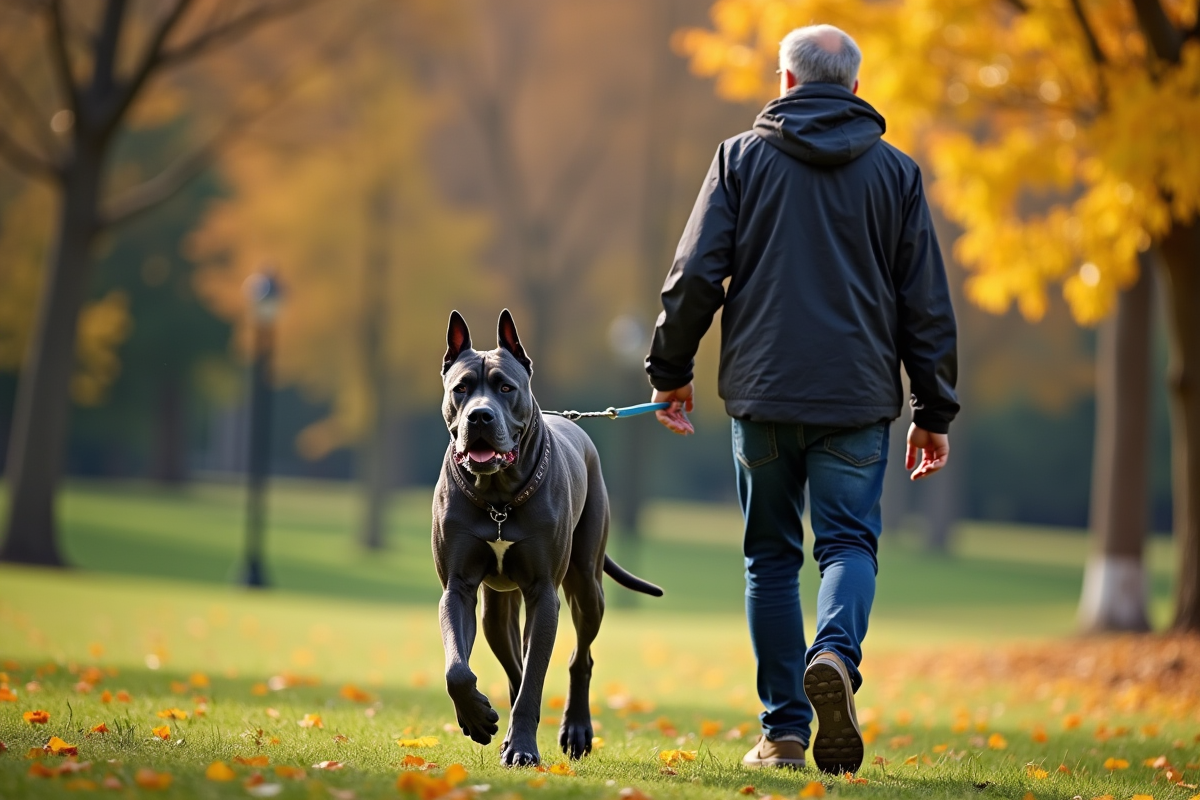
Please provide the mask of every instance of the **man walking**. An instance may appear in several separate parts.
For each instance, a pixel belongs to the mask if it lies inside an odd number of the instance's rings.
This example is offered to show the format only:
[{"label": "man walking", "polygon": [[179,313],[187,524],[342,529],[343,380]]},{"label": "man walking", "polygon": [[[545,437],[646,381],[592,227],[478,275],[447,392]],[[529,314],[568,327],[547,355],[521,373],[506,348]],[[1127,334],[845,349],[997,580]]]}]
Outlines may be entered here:
[{"label": "man walking", "polygon": [[[856,94],[861,53],[851,37],[833,26],[814,25],[789,32],[780,46],[781,97],[766,105],[752,129],[719,145],[662,290],[662,306],[646,365],[656,400],[673,402],[658,418],[675,433],[691,433],[693,356],[717,309],[723,307],[719,390],[731,417],[739,497],[745,520],[746,606],[757,669],[763,735],[742,761],[749,766],[804,766],[814,708],[818,722],[813,759],[826,772],[856,771],[862,763],[863,747],[852,696],[860,685],[861,648],[874,595],[882,491],[890,421],[899,416],[902,402],[901,363],[910,377],[912,421],[905,462],[915,481],[941,469],[949,459],[948,428],[956,413],[956,328],[944,269],[916,163],[881,139],[885,120]],[[806,648],[798,591],[802,555],[804,484],[808,482],[815,555],[821,575],[814,643]]]}]

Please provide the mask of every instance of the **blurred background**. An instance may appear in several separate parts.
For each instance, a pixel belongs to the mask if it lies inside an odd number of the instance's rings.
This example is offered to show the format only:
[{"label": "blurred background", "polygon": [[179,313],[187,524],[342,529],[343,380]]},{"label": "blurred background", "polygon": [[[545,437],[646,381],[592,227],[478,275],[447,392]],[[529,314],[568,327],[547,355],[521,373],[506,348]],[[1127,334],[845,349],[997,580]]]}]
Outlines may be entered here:
[{"label": "blurred background", "polygon": [[[450,309],[463,312],[480,346],[489,346],[499,310],[512,309],[535,367],[534,388],[543,408],[588,410],[644,402],[650,392],[641,366],[675,244],[718,142],[745,129],[776,90],[776,43],[794,25],[830,21],[856,37],[865,53],[860,95],[889,118],[889,139],[920,160],[936,211],[959,318],[962,415],[953,428],[953,463],[938,478],[913,486],[902,471],[904,417],[894,425],[885,511],[899,598],[986,597],[988,602],[1049,601],[1059,627],[1074,625],[1086,568],[1096,571],[1083,627],[1200,626],[1196,596],[1196,531],[1172,515],[1172,445],[1177,457],[1175,507],[1194,492],[1182,427],[1173,438],[1166,364],[1187,365],[1192,333],[1165,310],[1195,294],[1180,277],[1200,266],[1194,215],[1200,172],[1200,75],[1195,2],[1097,0],[1044,8],[1033,2],[768,2],[764,0],[245,0],[52,2],[0,1],[0,464],[4,468],[5,560],[214,582],[245,580],[245,538],[266,535],[260,579],[271,586],[373,599],[422,602],[438,596],[428,552],[428,499],[446,447],[438,369]],[[698,356],[696,437],[671,437],[650,418],[584,423],[600,448],[614,508],[614,550],[633,567],[677,591],[667,601],[678,610],[738,609],[741,564],[728,421],[715,391],[717,326]],[[901,580],[932,563],[941,578]],[[1191,407],[1177,398],[1177,427]]]}]

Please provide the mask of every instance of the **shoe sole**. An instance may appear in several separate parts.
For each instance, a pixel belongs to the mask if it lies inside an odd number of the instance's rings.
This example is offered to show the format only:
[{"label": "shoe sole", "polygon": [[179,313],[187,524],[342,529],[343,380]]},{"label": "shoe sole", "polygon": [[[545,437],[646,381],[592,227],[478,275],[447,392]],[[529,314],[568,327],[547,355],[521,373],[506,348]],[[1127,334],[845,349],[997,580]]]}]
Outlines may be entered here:
[{"label": "shoe sole", "polygon": [[861,733],[858,728],[849,684],[835,666],[827,662],[815,661],[804,675],[804,689],[817,717],[817,734],[811,751],[818,770],[833,774],[854,773],[860,768],[864,757],[864,745]]},{"label": "shoe sole", "polygon": [[782,768],[788,768],[798,770],[806,768],[806,762],[802,760],[784,759],[749,760],[743,759],[743,765],[750,768],[765,768],[769,767]]}]

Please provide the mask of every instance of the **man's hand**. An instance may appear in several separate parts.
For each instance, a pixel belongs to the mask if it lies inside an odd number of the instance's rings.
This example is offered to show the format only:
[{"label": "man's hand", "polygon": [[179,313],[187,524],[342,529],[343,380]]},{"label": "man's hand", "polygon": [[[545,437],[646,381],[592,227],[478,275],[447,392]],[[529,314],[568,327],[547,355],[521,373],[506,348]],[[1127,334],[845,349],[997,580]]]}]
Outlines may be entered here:
[{"label": "man's hand", "polygon": [[[947,463],[950,451],[948,434],[933,433],[912,424],[908,430],[905,469],[914,470],[909,478],[914,481],[927,477],[940,470]],[[918,449],[922,452],[919,466],[917,466],[917,457]]]},{"label": "man's hand", "polygon": [[668,402],[673,403],[669,409],[656,411],[655,415],[659,422],[676,434],[685,435],[694,433],[694,428],[685,413],[693,410],[693,383],[669,391],[654,390],[651,402]]}]

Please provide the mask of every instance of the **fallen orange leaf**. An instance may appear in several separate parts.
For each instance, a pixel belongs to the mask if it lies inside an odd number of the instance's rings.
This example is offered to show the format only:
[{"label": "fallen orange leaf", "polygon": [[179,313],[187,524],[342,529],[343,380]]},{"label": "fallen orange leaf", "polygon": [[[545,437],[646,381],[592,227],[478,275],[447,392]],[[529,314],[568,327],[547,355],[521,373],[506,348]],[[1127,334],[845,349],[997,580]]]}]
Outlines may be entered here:
[{"label": "fallen orange leaf", "polygon": [[1031,792],[1028,792],[1023,796],[1022,800],[1036,800],[1036,796]]},{"label": "fallen orange leaf", "polygon": [[406,754],[401,763],[402,766],[407,767],[422,767],[426,762],[422,757],[412,754]]},{"label": "fallen orange leaf", "polygon": [[755,795],[757,792],[756,788],[752,785],[742,786],[737,792],[742,795]]},{"label": "fallen orange leaf", "polygon": [[560,776],[575,776],[576,774],[574,770],[569,765],[564,762],[560,762],[553,765],[549,769],[549,773]]},{"label": "fallen orange leaf", "polygon": [[1110,757],[1104,761],[1103,766],[1110,771],[1123,769],[1127,769],[1129,766],[1129,761],[1125,759],[1121,759],[1113,757]]},{"label": "fallen orange leaf", "polygon": [[102,722],[91,729],[91,733],[95,733],[102,734],[109,732],[106,723]]},{"label": "fallen orange leaf", "polygon": [[1072,772],[1071,768],[1064,764],[1060,764],[1057,770],[1057,772],[1070,775]]},{"label": "fallen orange leaf", "polygon": [[602,748],[605,746],[605,742],[603,738],[599,736],[593,736],[592,743],[593,750],[597,750]]},{"label": "fallen orange leaf", "polygon": [[297,722],[300,727],[307,728],[324,728],[323,722],[319,714],[311,713],[306,713],[302,719]]},{"label": "fallen orange leaf", "polygon": [[71,791],[94,791],[97,787],[96,782],[88,779],[78,778],[65,782],[63,785],[64,789]]},{"label": "fallen orange leaf", "polygon": [[30,767],[27,773],[29,777],[51,778],[57,776],[57,771],[48,767],[40,761],[35,761]]},{"label": "fallen orange leaf", "polygon": [[943,743],[941,744],[937,744],[932,747],[932,753],[939,754],[945,752],[948,748],[948,744]]},{"label": "fallen orange leaf", "polygon": [[236,779],[236,775],[232,769],[223,761],[215,761],[207,767],[205,774],[206,779],[210,781],[223,782],[232,781]]},{"label": "fallen orange leaf", "polygon": [[189,678],[189,682],[192,687],[199,688],[207,688],[210,684],[210,680],[206,674],[199,672],[195,672]]},{"label": "fallen orange leaf", "polygon": [[274,772],[278,777],[295,780],[303,780],[306,776],[306,771],[298,767],[287,765],[278,765],[274,767]]},{"label": "fallen orange leaf", "polygon": [[171,733],[168,725],[163,725],[153,728],[152,729],[152,734],[165,741],[170,739]]},{"label": "fallen orange leaf", "polygon": [[50,716],[48,711],[38,709],[24,712],[22,716],[25,721],[30,724],[44,724],[48,723]]},{"label": "fallen orange leaf", "polygon": [[1043,743],[1047,742],[1049,737],[1043,726],[1039,724],[1040,725],[1035,725],[1032,731],[1031,737],[1035,743]]},{"label": "fallen orange leaf", "polygon": [[169,719],[182,720],[187,719],[188,715],[187,712],[180,709],[172,707],[173,708],[164,709],[156,712],[156,716],[163,719]]},{"label": "fallen orange leaf", "polygon": [[1006,749],[1008,744],[1006,739],[999,733],[992,733],[987,740],[987,744],[990,749],[999,750]]},{"label": "fallen orange leaf", "polygon": [[332,737],[332,741],[340,743],[349,742],[350,738],[348,736],[338,733],[340,734],[336,734]]},{"label": "fallen orange leaf", "polygon": [[1062,721],[1062,725],[1065,730],[1069,730],[1077,728],[1082,724],[1082,717],[1078,714],[1067,714]]},{"label": "fallen orange leaf", "polygon": [[540,775],[530,780],[526,784],[532,788],[541,788],[546,784],[547,780],[544,775]]},{"label": "fallen orange leaf", "polygon": [[873,765],[881,766],[885,766],[889,763],[888,759],[878,755],[873,757]]},{"label": "fallen orange leaf", "polygon": [[125,703],[129,703],[133,700],[129,692],[124,690],[120,690],[115,694],[115,699],[119,702]]},{"label": "fallen orange leaf", "polygon": [[468,772],[462,764],[458,763],[454,763],[447,767],[442,778],[452,786],[459,784],[466,780],[468,776]]},{"label": "fallen orange leaf", "polygon": [[721,731],[723,726],[720,722],[714,721],[702,721],[700,728],[700,736],[703,738],[709,738],[718,735]]},{"label": "fallen orange leaf", "polygon": [[369,694],[353,684],[344,684],[338,693],[344,698],[353,702],[366,703],[373,701],[373,695]]},{"label": "fallen orange leaf", "polygon": [[799,793],[799,798],[820,798],[826,796],[826,790],[823,784],[818,781],[810,781]]},{"label": "fallen orange leaf", "polygon": [[171,773],[160,773],[148,768],[141,768],[136,772],[134,780],[137,785],[143,788],[153,790],[162,790],[166,789],[170,786],[172,779]]},{"label": "fallen orange leaf", "polygon": [[1148,758],[1144,760],[1144,766],[1159,769],[1163,769],[1170,766],[1168,759],[1165,755],[1159,755],[1161,756]]},{"label": "fallen orange leaf", "polygon": [[346,765],[342,762],[336,761],[322,761],[311,766],[315,769],[317,769],[333,771],[342,769]]},{"label": "fallen orange leaf", "polygon": [[7,685],[0,685],[0,702],[16,702],[18,695],[10,689]]},{"label": "fallen orange leaf", "polygon": [[251,688],[251,693],[256,696],[265,696],[270,690],[267,684],[259,682],[261,683],[255,683]]},{"label": "fallen orange leaf", "polygon": [[269,763],[269,756],[262,754],[250,756],[251,757],[234,756],[235,763],[248,766],[259,767],[267,766]]},{"label": "fallen orange leaf", "polygon": [[919,755],[913,755],[906,758],[904,762],[905,765],[916,765],[919,760]]}]

